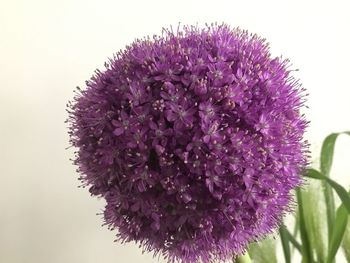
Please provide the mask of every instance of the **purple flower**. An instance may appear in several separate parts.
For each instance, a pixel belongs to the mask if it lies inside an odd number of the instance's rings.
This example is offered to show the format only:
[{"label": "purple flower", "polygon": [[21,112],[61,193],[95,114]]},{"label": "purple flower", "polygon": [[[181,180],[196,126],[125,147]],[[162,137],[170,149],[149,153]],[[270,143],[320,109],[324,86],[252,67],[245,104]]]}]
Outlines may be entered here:
[{"label": "purple flower", "polygon": [[133,107],[132,111],[136,118],[138,123],[142,125],[144,125],[148,123],[150,119],[150,115],[149,114],[150,110],[148,105],[147,104],[143,104],[145,105],[134,107]]},{"label": "purple flower", "polygon": [[134,175],[130,176],[130,180],[132,183],[134,188],[141,192],[145,192],[148,188],[152,188],[156,182],[157,176],[156,172],[149,170],[148,166],[144,166],[146,167],[139,167],[135,169],[133,174]]},{"label": "purple flower", "polygon": [[206,185],[211,193],[214,193],[214,186],[221,188],[223,186],[223,182],[219,175],[217,173],[210,170],[207,170],[205,173],[206,178],[205,181]]},{"label": "purple flower", "polygon": [[191,105],[185,101],[185,103],[179,103],[177,104],[173,103],[169,103],[169,109],[165,111],[164,115],[168,121],[173,122],[174,124],[174,129],[178,129],[179,130],[183,128],[184,127],[188,128],[192,128],[194,119],[194,114],[197,110],[195,108],[191,108]]},{"label": "purple flower", "polygon": [[216,120],[212,121],[208,120],[204,120],[203,122],[202,120],[201,126],[200,126],[204,136],[203,137],[203,141],[208,144],[211,142],[214,143],[216,140],[221,138],[221,136],[219,133],[219,122]]},{"label": "purple flower", "polygon": [[291,191],[302,182],[301,174],[307,163],[308,143],[302,139],[308,123],[300,112],[305,102],[304,90],[292,76],[288,61],[270,56],[267,42],[257,36],[229,26],[214,24],[203,29],[191,26],[176,32],[164,29],[163,36],[135,41],[124,50],[119,52],[107,63],[105,71],[99,71],[88,81],[86,90],[78,89],[77,95],[69,105],[69,116],[71,144],[77,148],[75,161],[84,186],[88,186],[91,194],[105,199],[104,221],[112,230],[117,228],[117,239],[123,242],[137,241],[144,250],[162,255],[170,262],[203,262],[224,261],[244,251],[250,242],[263,237],[278,227],[283,215],[290,210]]},{"label": "purple flower", "polygon": [[261,132],[263,135],[268,136],[271,129],[271,122],[268,117],[267,114],[263,113],[262,113],[259,118],[259,120],[255,125],[256,130]]},{"label": "purple flower", "polygon": [[148,128],[146,127],[141,128],[143,129],[136,129],[131,132],[130,133],[130,137],[128,142],[127,145],[130,148],[134,148],[138,147],[141,150],[145,149],[146,146],[144,142],[147,141],[146,135],[148,130]]},{"label": "purple flower", "polygon": [[199,115],[204,121],[208,121],[214,119],[216,112],[216,108],[210,100],[203,102],[199,104],[199,106],[200,112],[199,110]]},{"label": "purple flower", "polygon": [[142,85],[139,84],[141,83],[133,83],[131,84],[130,84],[128,92],[125,93],[125,98],[127,98],[130,102],[132,105],[137,106],[141,104],[143,104],[149,100],[149,95],[150,94],[146,93],[146,88]]},{"label": "purple flower", "polygon": [[154,147],[158,146],[156,145],[166,146],[168,139],[168,137],[172,135],[173,131],[171,128],[168,128],[164,119],[159,119],[157,123],[150,121],[149,124],[150,129],[153,131],[152,134],[153,138],[152,145]]},{"label": "purple flower", "polygon": [[207,74],[208,78],[211,80],[212,84],[213,85],[217,87],[224,86],[224,85],[232,83],[232,82],[235,78],[231,65],[234,63],[218,62],[216,63],[208,64],[208,70],[209,70]]},{"label": "purple flower", "polygon": [[129,116],[126,112],[122,110],[118,119],[119,120],[112,120],[112,124],[113,124],[115,128],[113,132],[116,136],[120,136],[121,135],[129,128],[131,124]]}]

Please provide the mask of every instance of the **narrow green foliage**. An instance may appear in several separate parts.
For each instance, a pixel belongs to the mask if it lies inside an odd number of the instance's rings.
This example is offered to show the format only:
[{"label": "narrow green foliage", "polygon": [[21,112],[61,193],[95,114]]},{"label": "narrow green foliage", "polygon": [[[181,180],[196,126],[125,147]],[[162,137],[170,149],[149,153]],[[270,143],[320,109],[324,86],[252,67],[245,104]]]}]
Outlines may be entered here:
[{"label": "narrow green foliage", "polygon": [[305,175],[308,177],[316,179],[323,180],[336,191],[343,204],[349,213],[350,213],[350,198],[347,192],[344,187],[343,187],[336,182],[329,178],[325,176],[316,170],[312,169],[308,169]]},{"label": "narrow green foliage", "polygon": [[[323,143],[321,151],[320,164],[320,169],[323,174],[328,177],[330,172],[331,166],[333,161],[333,157],[335,142],[338,135],[337,133],[333,133],[326,137]],[[326,204],[327,221],[328,229],[328,239],[329,243],[332,233],[332,226],[334,225],[335,217],[335,205],[334,196],[331,187],[325,182],[323,182],[324,195]]]},{"label": "narrow green foliage", "polygon": [[333,160],[334,150],[336,140],[340,133],[333,133],[329,135],[328,135],[323,142],[322,148],[321,150],[320,165],[320,169],[322,173],[326,176],[329,176]]},{"label": "narrow green foliage", "polygon": [[[296,240],[298,233],[300,229],[299,228],[299,212],[300,211],[296,210],[295,215],[295,221],[292,235],[290,232],[289,234],[294,238],[292,239]],[[298,249],[301,254],[301,245],[299,245],[300,247],[300,249]],[[295,247],[297,248],[298,246],[294,244],[294,248]]]},{"label": "narrow green foliage", "polygon": [[320,163],[320,167],[321,173],[325,175],[325,176],[329,176],[331,168],[333,161],[334,150],[335,144],[337,137],[341,134],[346,134],[350,136],[350,131],[345,131],[347,132],[333,133],[331,134],[326,137],[323,143],[321,151]]},{"label": "narrow green foliage", "polygon": [[310,242],[310,239],[306,223],[304,212],[304,208],[302,195],[301,190],[299,187],[296,191],[297,201],[298,203],[299,219],[300,235],[302,243],[302,263],[313,263],[313,255]]},{"label": "narrow green foliage", "polygon": [[237,257],[234,262],[237,263],[251,263],[251,259],[248,253],[248,252],[244,254]]},{"label": "narrow green foliage", "polygon": [[286,263],[290,263],[291,261],[291,252],[289,242],[289,237],[287,231],[288,231],[284,225],[281,225],[279,229],[280,239],[281,237],[282,247],[284,252],[285,260]]},{"label": "narrow green foliage", "polygon": [[333,227],[332,234],[329,246],[328,251],[327,263],[330,263],[334,261],[335,257],[340,245],[344,235],[348,220],[348,212],[343,204],[337,209],[335,220],[335,223]]},{"label": "narrow green foliage", "polygon": [[[286,234],[289,240],[297,250],[301,253],[302,251],[301,245],[296,239],[288,230],[287,228],[286,230]],[[296,225],[298,225],[297,223]]]},{"label": "narrow green foliage", "polygon": [[251,243],[249,247],[249,254],[251,257],[253,262],[256,263],[277,263],[276,250],[276,241],[272,236],[268,236],[267,238],[262,241],[261,241],[255,243]]},{"label": "narrow green foliage", "polygon": [[342,248],[344,253],[345,259],[346,257],[347,262],[350,262],[350,217],[348,217],[348,220],[346,229],[344,235],[342,244]]},{"label": "narrow green foliage", "polygon": [[312,254],[316,256],[316,262],[322,263],[326,261],[326,253],[327,249],[326,244],[326,233],[324,233],[324,229],[325,225],[323,219],[324,211],[322,205],[323,201],[320,193],[321,185],[319,181],[311,181],[306,189],[307,190],[302,191],[303,208],[305,221],[306,226],[311,248]]},{"label": "narrow green foliage", "polygon": [[[321,172],[324,176],[329,177],[333,159],[335,143],[337,138],[341,133],[333,133],[326,137],[323,143],[321,151],[320,164],[320,168]],[[329,243],[332,235],[332,228],[334,223],[335,217],[335,207],[334,196],[330,185],[325,182],[323,182],[325,202],[326,202],[327,221],[328,229],[328,235]],[[350,135],[350,132],[343,132],[346,134]]]}]

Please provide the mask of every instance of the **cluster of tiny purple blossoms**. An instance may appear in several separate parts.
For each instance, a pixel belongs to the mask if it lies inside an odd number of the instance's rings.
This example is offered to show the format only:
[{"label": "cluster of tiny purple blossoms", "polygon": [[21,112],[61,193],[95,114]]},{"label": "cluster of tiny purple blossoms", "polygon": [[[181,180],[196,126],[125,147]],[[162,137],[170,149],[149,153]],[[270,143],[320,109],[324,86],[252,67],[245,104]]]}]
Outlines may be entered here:
[{"label": "cluster of tiny purple blossoms", "polygon": [[104,71],[98,71],[87,83],[87,89],[79,89],[74,101],[69,104],[69,117],[71,142],[77,149],[75,161],[84,186],[88,186],[92,195],[103,197],[106,201],[104,216],[105,223],[112,229],[117,229],[117,240],[124,242],[137,241],[144,250],[163,256],[170,262],[202,262],[223,261],[244,251],[248,243],[262,238],[277,227],[283,215],[290,210],[291,190],[302,183],[301,172],[307,164],[307,142],[302,139],[307,123],[300,111],[305,102],[304,88],[290,75],[289,62],[279,57],[272,58],[265,40],[237,28],[233,29],[224,24],[213,24],[202,29],[191,26],[176,31],[163,29],[163,35],[137,40],[109,60]]}]

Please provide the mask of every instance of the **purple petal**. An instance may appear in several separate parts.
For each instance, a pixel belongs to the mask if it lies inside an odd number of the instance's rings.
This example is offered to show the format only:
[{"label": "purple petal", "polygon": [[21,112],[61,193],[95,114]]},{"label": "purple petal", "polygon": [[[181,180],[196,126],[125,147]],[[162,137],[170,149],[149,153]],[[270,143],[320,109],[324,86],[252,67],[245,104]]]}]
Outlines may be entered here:
[{"label": "purple petal", "polygon": [[120,127],[121,128],[116,128],[113,132],[114,135],[119,136],[124,133],[124,128]]}]

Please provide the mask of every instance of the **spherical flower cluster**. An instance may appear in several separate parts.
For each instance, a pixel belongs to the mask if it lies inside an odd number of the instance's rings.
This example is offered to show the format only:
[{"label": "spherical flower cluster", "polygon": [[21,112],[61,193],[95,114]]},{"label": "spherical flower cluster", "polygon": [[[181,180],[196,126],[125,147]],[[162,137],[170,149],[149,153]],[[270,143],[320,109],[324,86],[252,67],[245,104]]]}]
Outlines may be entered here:
[{"label": "spherical flower cluster", "polygon": [[92,195],[105,198],[106,203],[104,214],[105,225],[117,230],[117,240],[124,242],[137,241],[144,250],[163,256],[170,262],[208,262],[225,260],[244,251],[248,243],[263,237],[277,227],[283,215],[290,210],[291,190],[302,183],[301,173],[307,163],[307,142],[302,139],[307,123],[300,111],[305,102],[304,88],[290,74],[289,61],[278,57],[272,58],[265,40],[237,28],[233,29],[224,24],[213,24],[202,29],[191,25],[175,31],[164,29],[162,35],[137,40],[109,60],[104,71],[99,71],[86,83],[87,89],[79,89],[75,98],[69,105],[69,116],[71,143],[77,148],[75,160],[84,186],[88,186]]}]

